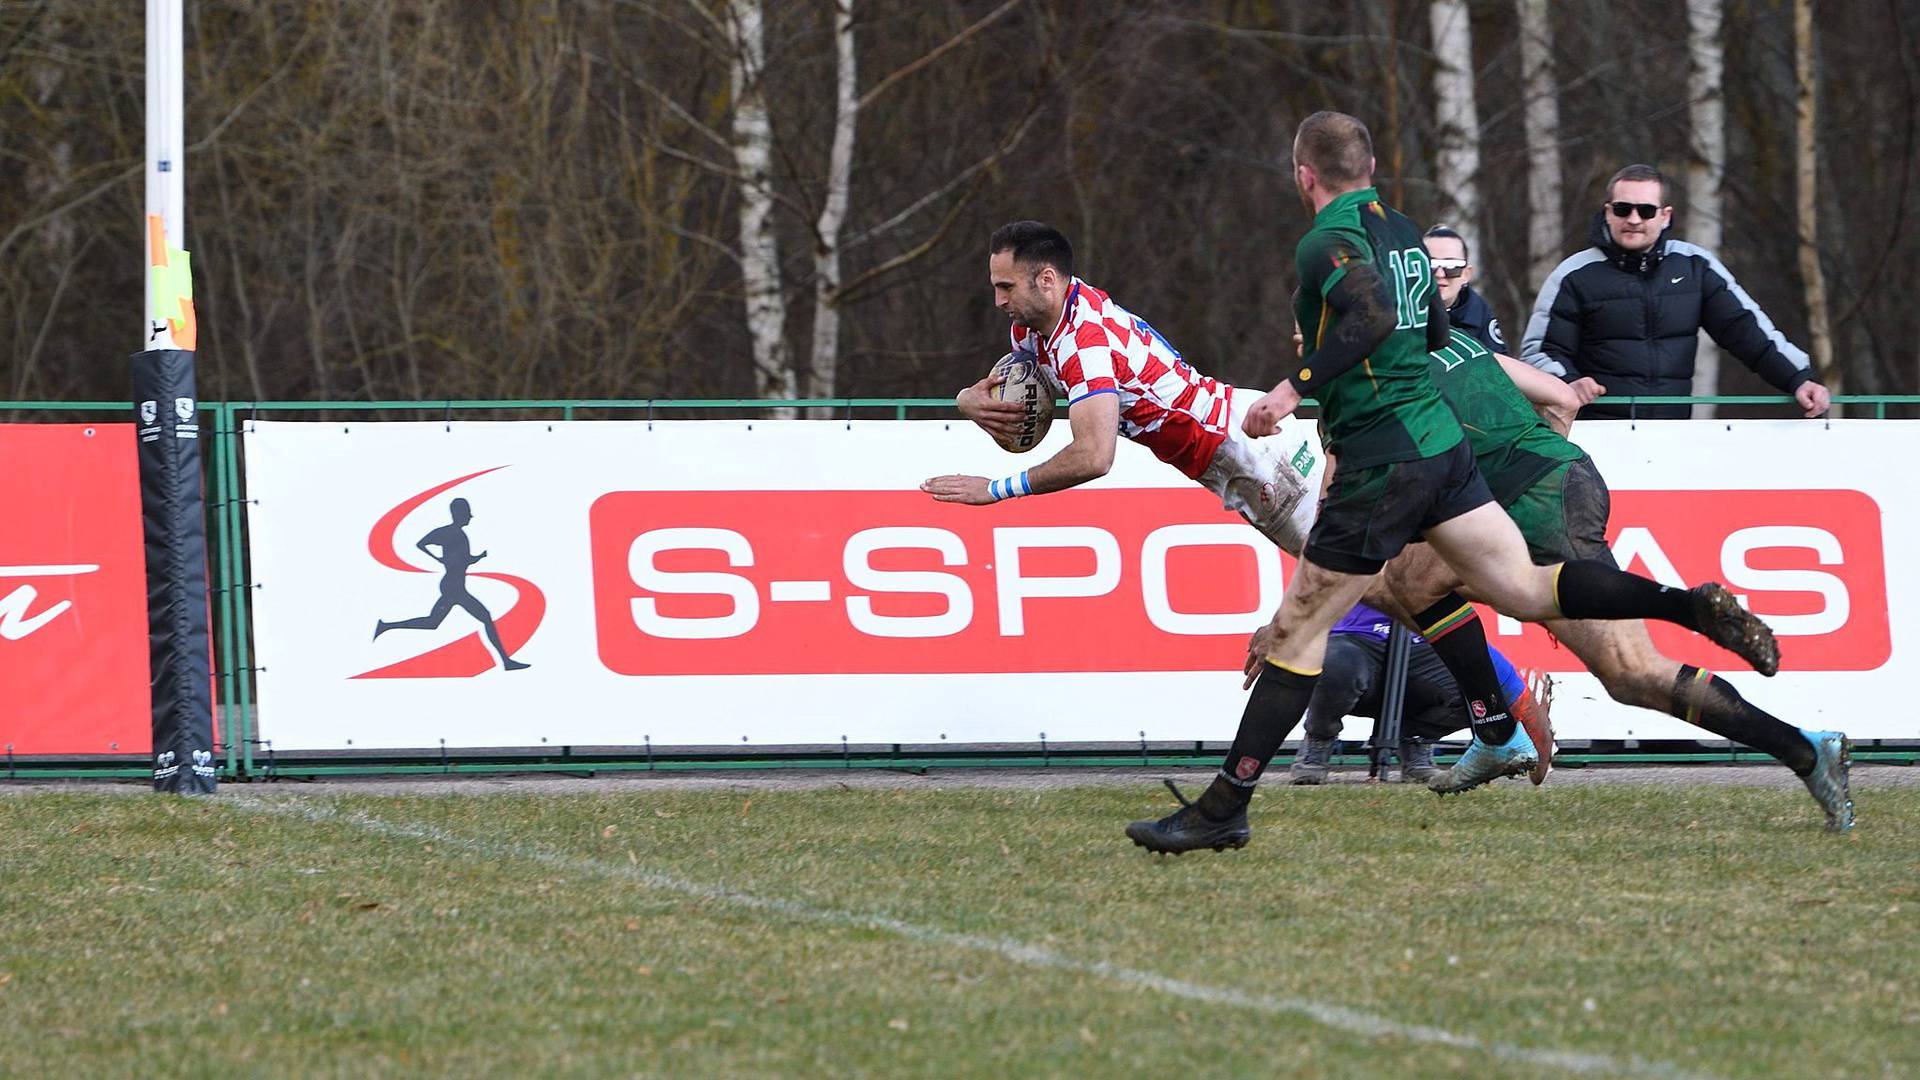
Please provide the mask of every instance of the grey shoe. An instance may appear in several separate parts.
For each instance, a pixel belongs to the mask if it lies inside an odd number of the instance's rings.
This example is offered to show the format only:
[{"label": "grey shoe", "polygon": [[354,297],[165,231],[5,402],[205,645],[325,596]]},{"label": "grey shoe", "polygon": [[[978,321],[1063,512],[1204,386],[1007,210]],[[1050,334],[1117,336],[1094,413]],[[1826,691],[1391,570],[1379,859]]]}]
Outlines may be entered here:
[{"label": "grey shoe", "polygon": [[1399,743],[1399,754],[1401,762],[1401,779],[1406,782],[1425,783],[1440,772],[1434,761],[1433,744],[1421,739],[1408,738]]},{"label": "grey shoe", "polygon": [[1289,768],[1289,783],[1295,785],[1319,785],[1325,783],[1329,774],[1330,760],[1335,748],[1336,740],[1315,738],[1309,735]]}]

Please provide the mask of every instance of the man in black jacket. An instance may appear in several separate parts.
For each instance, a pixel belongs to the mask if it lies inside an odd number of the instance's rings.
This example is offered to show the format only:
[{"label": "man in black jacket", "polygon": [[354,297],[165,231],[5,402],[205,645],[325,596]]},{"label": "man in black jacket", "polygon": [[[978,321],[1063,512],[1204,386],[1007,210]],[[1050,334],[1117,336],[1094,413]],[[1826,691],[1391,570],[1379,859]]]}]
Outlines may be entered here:
[{"label": "man in black jacket", "polygon": [[1703,328],[1723,348],[1771,384],[1792,395],[1810,418],[1827,411],[1829,391],[1815,380],[1806,353],[1789,342],[1713,253],[1670,236],[1672,213],[1663,176],[1649,165],[1631,165],[1615,174],[1589,235],[1594,245],[1562,261],[1543,285],[1524,333],[1521,358],[1571,383],[1589,399],[1595,383],[1609,395],[1582,408],[1580,418],[1687,418],[1692,410],[1688,405],[1633,405],[1630,396],[1681,396],[1690,394],[1698,332]]}]

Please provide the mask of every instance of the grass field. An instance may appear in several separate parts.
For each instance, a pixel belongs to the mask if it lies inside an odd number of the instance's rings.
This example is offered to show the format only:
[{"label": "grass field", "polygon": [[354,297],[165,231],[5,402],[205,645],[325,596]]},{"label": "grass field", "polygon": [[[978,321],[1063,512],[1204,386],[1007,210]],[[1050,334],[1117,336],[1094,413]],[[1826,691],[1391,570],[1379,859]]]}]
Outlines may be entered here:
[{"label": "grass field", "polygon": [[678,790],[630,784],[611,794],[326,795],[234,786],[216,800],[50,792],[0,798],[0,1075],[547,1075],[1118,1076],[1123,1075],[1916,1077],[1920,1062],[1920,785],[1861,790],[1858,832],[1830,837],[1797,789],[1504,786],[1444,802],[1410,788],[1355,785],[1263,792],[1248,850],[1155,859],[1123,841],[1123,823],[1168,809],[1166,794],[1148,779],[1120,786],[1033,790]]}]

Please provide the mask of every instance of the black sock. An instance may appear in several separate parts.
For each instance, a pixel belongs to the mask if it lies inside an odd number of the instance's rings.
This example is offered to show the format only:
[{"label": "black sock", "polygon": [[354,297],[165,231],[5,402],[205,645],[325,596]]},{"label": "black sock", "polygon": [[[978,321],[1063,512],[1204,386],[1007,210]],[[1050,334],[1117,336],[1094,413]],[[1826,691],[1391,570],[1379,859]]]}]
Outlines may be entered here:
[{"label": "black sock", "polygon": [[1218,775],[1196,803],[1204,817],[1222,821],[1245,808],[1262,773],[1308,707],[1319,674],[1303,674],[1267,661],[1250,695],[1234,741]]},{"label": "black sock", "polygon": [[1747,703],[1732,685],[1705,669],[1682,664],[1676,679],[1670,713],[1688,723],[1769,754],[1803,777],[1813,770],[1816,759],[1813,747],[1800,730]]},{"label": "black sock", "polygon": [[1663,586],[1649,579],[1625,572],[1600,560],[1566,562],[1562,567],[1556,585],[1557,606],[1566,618],[1607,620],[1652,619],[1678,624],[1698,631],[1690,592],[1686,589]]},{"label": "black sock", "polygon": [[1445,665],[1459,687],[1468,710],[1468,718],[1476,735],[1491,745],[1502,745],[1513,736],[1515,725],[1510,706],[1489,655],[1483,627],[1476,611],[1462,596],[1452,593],[1416,617],[1421,633]]}]

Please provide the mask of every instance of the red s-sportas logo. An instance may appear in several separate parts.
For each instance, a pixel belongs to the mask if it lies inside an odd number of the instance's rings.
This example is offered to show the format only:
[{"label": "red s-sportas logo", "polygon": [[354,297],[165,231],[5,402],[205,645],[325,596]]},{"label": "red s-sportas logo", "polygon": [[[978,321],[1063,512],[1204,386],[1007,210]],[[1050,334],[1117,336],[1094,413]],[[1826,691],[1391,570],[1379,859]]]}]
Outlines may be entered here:
[{"label": "red s-sportas logo", "polygon": [[[355,679],[474,677],[497,667],[510,672],[531,666],[513,655],[532,638],[544,615],[546,604],[543,592],[524,578],[502,573],[470,571],[470,567],[487,557],[488,551],[472,552],[465,529],[475,516],[470,500],[456,497],[447,504],[449,520],[421,537],[414,547],[441,565],[439,595],[425,614],[405,619],[376,619],[375,639],[395,630],[435,630],[457,608],[481,626],[479,630],[410,658],[362,673]],[[395,547],[396,533],[406,517],[443,493],[505,466],[499,466],[452,479],[402,501],[380,517],[369,534],[368,551],[379,564],[411,575],[431,572],[402,558]],[[512,606],[497,617],[466,588],[468,576],[503,582],[513,587],[517,596]]]},{"label": "red s-sportas logo", "polygon": [[919,491],[643,491],[607,493],[589,513],[598,652],[607,669],[625,675],[732,674],[1179,671],[1233,670],[1243,655],[1247,635],[1279,602],[1284,571],[1279,551],[1198,487],[1174,489],[1082,489],[977,508],[935,502]]},{"label": "red s-sportas logo", "polygon": [[[602,495],[589,511],[596,643],[605,668],[623,675],[886,674],[1238,670],[1249,632],[1275,610],[1292,563],[1203,489],[1079,489],[979,508],[936,503],[916,491],[625,491]],[[1623,567],[1673,585],[1722,580],[1773,625],[1782,642],[1782,670],[1869,671],[1888,662],[1891,647],[1879,507],[1859,491],[1624,491],[1615,493],[1611,545]],[[1558,672],[1582,670],[1578,661],[1538,626],[1507,634],[1484,609],[1489,638],[1516,666]],[[1681,627],[1653,624],[1653,640],[1675,660],[1740,671],[1740,661]]]}]

